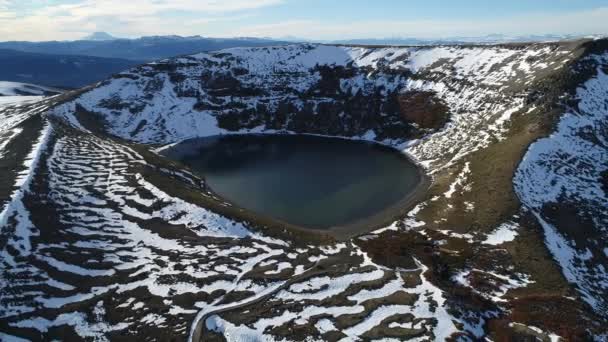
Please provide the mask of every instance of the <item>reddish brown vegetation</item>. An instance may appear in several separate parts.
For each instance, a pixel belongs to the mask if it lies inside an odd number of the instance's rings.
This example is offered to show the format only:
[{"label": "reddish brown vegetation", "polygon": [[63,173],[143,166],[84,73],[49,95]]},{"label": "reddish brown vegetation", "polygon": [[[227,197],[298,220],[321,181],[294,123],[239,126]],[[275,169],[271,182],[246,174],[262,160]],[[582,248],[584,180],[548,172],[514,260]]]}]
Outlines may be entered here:
[{"label": "reddish brown vegetation", "polygon": [[424,255],[430,256],[433,251],[433,246],[423,235],[413,232],[404,232],[400,233],[391,231],[383,234],[378,237],[370,240],[365,240],[358,242],[361,247],[375,263],[394,268],[400,268],[411,269],[417,267],[413,259],[414,256],[419,259],[426,259]]},{"label": "reddish brown vegetation", "polygon": [[398,100],[401,114],[403,118],[409,122],[416,123],[419,127],[427,129],[439,129],[445,124],[448,118],[449,109],[441,100],[436,97],[434,92],[422,91],[411,91],[398,96]]},{"label": "reddish brown vegetation", "polygon": [[514,322],[529,326],[538,327],[548,334],[550,333],[558,335],[562,337],[564,341],[585,341],[589,340],[589,336],[585,329],[590,328],[593,332],[593,327],[590,327],[590,318],[587,316],[586,311],[581,304],[572,300],[563,297],[553,296],[529,296],[511,301],[512,310],[508,316],[488,322],[488,329],[494,338],[493,340],[498,342],[529,339],[531,334],[516,328],[509,326],[509,324]]}]

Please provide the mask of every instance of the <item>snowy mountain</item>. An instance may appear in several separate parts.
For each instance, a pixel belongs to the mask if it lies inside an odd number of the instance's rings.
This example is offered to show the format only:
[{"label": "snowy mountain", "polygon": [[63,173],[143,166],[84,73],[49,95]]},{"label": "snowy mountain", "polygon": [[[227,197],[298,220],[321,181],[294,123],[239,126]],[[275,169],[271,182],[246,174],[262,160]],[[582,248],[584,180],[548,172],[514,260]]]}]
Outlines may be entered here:
[{"label": "snowy mountain", "polygon": [[603,35],[560,35],[556,34],[534,35],[512,36],[500,34],[493,34],[484,36],[458,36],[432,39],[412,38],[368,38],[332,41],[324,43],[336,44],[363,45],[447,45],[482,44],[526,43],[537,42],[556,42],[570,40],[576,40],[586,38],[601,38]]},{"label": "snowy mountain", "polygon": [[59,89],[24,83],[0,81],[0,108],[4,106],[20,104],[31,102],[36,102],[41,100],[46,96],[61,94],[64,91]]},{"label": "snowy mountain", "polygon": [[119,39],[105,32],[95,32],[83,38],[82,40],[97,41],[107,41]]},{"label": "snowy mountain", "polygon": [[[608,39],[573,42],[501,45],[369,48],[308,44],[230,49],[163,60],[135,67],[96,85],[36,102],[0,107],[0,172],[7,175],[0,183],[0,337],[33,339],[242,340],[268,341],[444,340],[450,337],[462,340],[608,340],[608,233]],[[158,149],[190,138],[235,133],[310,133],[375,141],[405,152],[423,166],[433,181],[427,195],[388,227],[370,227],[369,233],[339,241],[329,233],[305,232],[263,219],[223,201],[186,168],[157,154]]]},{"label": "snowy mountain", "polygon": [[47,87],[24,83],[12,82],[0,81],[0,96],[34,96],[53,95],[58,94],[62,92],[62,90],[54,88]]}]

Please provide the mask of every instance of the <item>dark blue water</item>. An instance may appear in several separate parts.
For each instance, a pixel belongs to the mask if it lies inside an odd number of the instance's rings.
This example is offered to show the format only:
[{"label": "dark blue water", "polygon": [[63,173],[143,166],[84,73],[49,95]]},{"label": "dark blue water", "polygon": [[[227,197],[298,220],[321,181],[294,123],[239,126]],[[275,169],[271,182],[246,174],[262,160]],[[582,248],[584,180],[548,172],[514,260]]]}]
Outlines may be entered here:
[{"label": "dark blue water", "polygon": [[162,152],[169,158],[180,161],[205,178],[212,190],[237,206],[296,225],[316,229],[326,229],[351,223],[379,213],[403,199],[412,192],[421,180],[416,166],[402,154],[389,148],[366,142],[302,135],[233,135],[190,140]]}]

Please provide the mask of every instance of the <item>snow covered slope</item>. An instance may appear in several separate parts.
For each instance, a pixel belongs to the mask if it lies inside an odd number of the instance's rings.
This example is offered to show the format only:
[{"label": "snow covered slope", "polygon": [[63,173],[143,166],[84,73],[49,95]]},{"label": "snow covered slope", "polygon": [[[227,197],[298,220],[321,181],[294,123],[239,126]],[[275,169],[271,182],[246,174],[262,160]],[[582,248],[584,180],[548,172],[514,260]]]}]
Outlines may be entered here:
[{"label": "snow covered slope", "polygon": [[58,89],[29,84],[16,82],[12,82],[0,81],[0,96],[34,96],[53,95],[63,92]]},{"label": "snow covered slope", "polygon": [[[38,103],[0,108],[0,126],[10,142],[0,147],[0,168],[12,172],[0,186],[2,213],[0,217],[0,339],[157,339],[289,341],[424,340],[534,339],[605,340],[607,283],[606,126],[607,42],[589,42],[484,46],[372,48],[304,44],[266,48],[238,48],[150,63],[119,74],[95,86]],[[338,242],[330,235],[299,231],[244,213],[207,190],[203,179],[152,152],[159,147],[193,137],[252,132],[310,133],[373,140],[403,150],[424,166],[434,182],[418,204],[386,227],[370,227],[370,233]]]},{"label": "snow covered slope", "polygon": [[[522,49],[441,47],[437,48],[396,48],[374,49],[308,45],[295,45],[283,47],[253,49],[241,48],[148,64],[118,75],[65,106],[79,107],[102,115],[109,123],[110,133],[144,143],[169,143],[192,137],[239,131],[270,131],[277,130],[302,131],[334,135],[363,136],[394,139],[396,144],[409,139],[413,128],[401,120],[399,95],[411,91],[433,92],[450,107],[452,113],[463,113],[469,127],[481,122],[492,128],[477,138],[486,140],[500,135],[500,126],[524,100],[523,89],[532,83],[536,74],[559,68],[572,58],[569,49],[560,46],[532,45]],[[457,116],[450,128],[460,129]]]},{"label": "snow covered slope", "polygon": [[514,181],[518,194],[524,204],[534,212],[544,229],[546,242],[553,255],[562,267],[567,280],[576,284],[584,299],[599,312],[608,312],[608,204],[608,54],[595,54],[587,57],[587,61],[595,71],[595,76],[577,88],[575,97],[579,106],[570,108],[561,118],[555,132],[549,136],[536,142],[531,146],[518,169]]}]

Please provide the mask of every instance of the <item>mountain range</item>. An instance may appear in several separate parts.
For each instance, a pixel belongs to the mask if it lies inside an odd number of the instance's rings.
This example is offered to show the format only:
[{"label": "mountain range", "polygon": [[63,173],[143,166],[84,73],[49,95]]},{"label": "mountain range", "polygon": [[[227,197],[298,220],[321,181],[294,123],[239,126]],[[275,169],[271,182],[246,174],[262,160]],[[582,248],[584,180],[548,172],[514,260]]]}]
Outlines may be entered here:
[{"label": "mountain range", "polygon": [[234,47],[263,46],[284,44],[284,42],[266,39],[252,38],[207,38],[199,36],[184,37],[178,36],[153,36],[134,39],[116,39],[106,33],[96,33],[82,40],[38,42],[14,41],[0,42],[0,49],[8,49],[31,53],[86,56],[123,59],[137,61],[150,61],[177,56],[217,50]]},{"label": "mountain range", "polygon": [[104,79],[114,74],[139,64],[144,63],[131,60],[72,55],[59,55],[18,51],[14,50],[0,49],[0,80],[17,82],[32,83],[47,86],[72,89],[82,87]]},{"label": "mountain range", "polygon": [[281,40],[292,42],[312,42],[328,44],[363,45],[390,46],[414,46],[437,45],[496,44],[512,43],[551,42],[570,40],[601,38],[604,35],[599,35],[587,34],[589,35],[573,34],[562,35],[556,34],[534,35],[515,35],[492,34],[483,36],[457,36],[438,38],[397,37],[385,38],[364,38],[333,40],[311,40],[290,36],[281,38]]},{"label": "mountain range", "polygon": [[281,44],[281,42],[252,38],[217,39],[213,38],[169,36],[145,37],[137,39],[119,39],[103,32],[97,32],[81,40],[75,41],[31,42],[0,42],[0,80],[29,83],[66,88],[79,88],[105,79],[116,73],[146,62],[176,56],[239,46],[261,46]]}]

